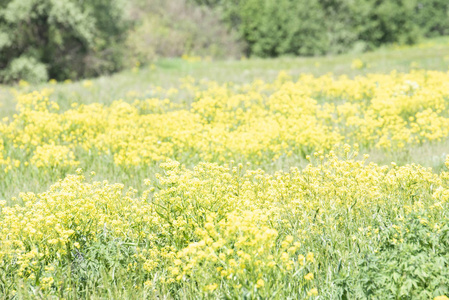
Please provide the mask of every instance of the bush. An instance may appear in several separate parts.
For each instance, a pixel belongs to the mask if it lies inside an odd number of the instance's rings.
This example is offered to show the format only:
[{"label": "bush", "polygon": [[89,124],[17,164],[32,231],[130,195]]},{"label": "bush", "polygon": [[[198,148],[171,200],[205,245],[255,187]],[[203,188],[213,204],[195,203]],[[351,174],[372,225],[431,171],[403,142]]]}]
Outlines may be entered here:
[{"label": "bush", "polygon": [[416,43],[421,37],[449,34],[449,2],[445,0],[363,0],[356,1],[348,0],[314,0],[308,1],[282,0],[278,1],[270,0],[192,0],[199,4],[214,7],[222,11],[226,21],[230,27],[237,28],[243,40],[248,43],[248,54],[259,56],[276,56],[285,54],[312,55],[327,53],[339,53],[354,50],[368,50],[388,43],[411,44]]},{"label": "bush", "polygon": [[10,0],[0,2],[0,69],[4,70],[0,75],[0,82],[10,82],[30,75],[32,80],[44,80],[47,76],[60,80],[69,78],[74,79],[86,76],[93,76],[121,69],[124,49],[120,45],[124,39],[128,24],[124,16],[122,0],[96,0],[86,1],[64,0]]},{"label": "bush", "polygon": [[0,74],[1,77],[8,81],[16,81],[20,79],[25,80],[29,82],[36,83],[48,80],[47,69],[45,65],[39,62],[33,57],[22,56],[12,60],[7,69],[3,70]]},{"label": "bush", "polygon": [[296,2],[288,0],[250,0],[242,2],[239,12],[241,19],[240,30],[244,39],[249,45],[250,53],[259,56],[276,56],[286,54],[305,55],[322,54],[327,48],[326,35],[324,27],[320,21],[324,16],[318,8],[319,6],[318,1]]},{"label": "bush", "polygon": [[417,24],[424,30],[426,36],[430,36],[449,35],[449,4],[447,0],[420,0],[416,7],[417,12],[416,17]]},{"label": "bush", "polygon": [[152,0],[150,1],[135,1],[132,13],[133,18],[136,22],[136,26],[129,34],[127,44],[131,61],[142,63],[147,63],[158,57],[178,57],[184,54],[218,57],[235,57],[240,55],[242,48],[235,34],[227,29],[221,21],[218,12],[204,6],[193,5],[185,0],[176,0],[170,1]]},{"label": "bush", "polygon": [[392,43],[407,44],[413,44],[423,37],[424,33],[420,28],[416,22],[415,1],[403,0],[384,1],[378,2],[371,0],[365,1],[365,10],[360,14],[360,9],[356,11],[354,25],[357,29],[358,39],[368,42],[369,48],[374,48],[384,44]]}]

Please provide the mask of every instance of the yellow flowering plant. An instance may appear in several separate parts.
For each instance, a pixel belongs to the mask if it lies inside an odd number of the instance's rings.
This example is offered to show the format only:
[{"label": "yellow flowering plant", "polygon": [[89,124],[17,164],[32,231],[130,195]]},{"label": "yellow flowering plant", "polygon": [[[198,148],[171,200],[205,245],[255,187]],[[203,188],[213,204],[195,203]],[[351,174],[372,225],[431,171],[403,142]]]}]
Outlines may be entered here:
[{"label": "yellow flowering plant", "polygon": [[[107,295],[113,289],[130,297],[187,298],[197,295],[206,298],[308,298],[368,297],[375,288],[382,299],[382,291],[396,290],[399,298],[407,292],[427,299],[445,294],[445,243],[449,194],[449,171],[436,172],[419,164],[377,164],[365,153],[372,152],[386,156],[416,146],[446,145],[449,134],[449,72],[413,71],[409,73],[370,74],[353,78],[303,75],[297,80],[283,72],[271,83],[256,80],[250,84],[236,85],[185,79],[179,89],[158,90],[162,96],[100,104],[72,104],[64,107],[53,100],[51,89],[17,94],[17,114],[0,122],[0,196],[7,200],[0,201],[0,295],[5,297],[78,298]],[[422,268],[415,267],[417,279],[406,272],[397,278],[388,260],[408,266],[411,247]],[[176,103],[167,98],[179,93],[191,96],[191,102]],[[36,191],[19,192],[25,179]],[[440,269],[421,263],[424,259],[443,265]],[[442,155],[440,168],[449,167],[449,159]],[[397,279],[384,281],[386,274]]]}]

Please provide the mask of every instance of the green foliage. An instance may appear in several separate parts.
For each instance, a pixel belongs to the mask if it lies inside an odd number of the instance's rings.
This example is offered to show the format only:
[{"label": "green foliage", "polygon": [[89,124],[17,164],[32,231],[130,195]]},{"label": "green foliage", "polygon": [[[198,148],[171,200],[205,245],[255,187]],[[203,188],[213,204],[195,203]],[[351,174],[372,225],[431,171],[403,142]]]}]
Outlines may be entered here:
[{"label": "green foliage", "polygon": [[[108,1],[104,0],[83,1],[67,0],[10,0],[0,2],[0,69],[4,70],[0,76],[0,81],[8,82],[27,77],[32,80],[43,80],[48,76],[59,80],[69,78],[73,79],[84,76],[92,76],[121,69],[123,49],[120,45],[128,26],[123,13],[123,4],[121,0]],[[37,66],[30,76],[25,74]]]},{"label": "green foliage", "polygon": [[415,10],[416,4],[414,1],[402,0],[386,1],[378,2],[370,0],[366,2],[371,9],[365,12],[369,22],[360,19],[356,21],[356,25],[366,25],[358,33],[360,39],[367,42],[374,47],[387,43],[411,44],[416,42],[423,35],[415,20]]},{"label": "green foliage", "polygon": [[143,1],[135,0],[132,14],[137,24],[128,34],[127,45],[131,62],[147,63],[153,61],[158,57],[178,57],[184,54],[217,57],[235,57],[242,52],[236,35],[228,31],[220,20],[219,13],[205,6],[201,7],[192,4],[184,0],[163,1],[159,0]]},{"label": "green foliage", "polygon": [[439,227],[429,225],[427,219],[421,216],[412,214],[401,223],[389,227],[380,231],[379,240],[380,246],[378,252],[368,255],[360,261],[358,271],[350,280],[344,281],[360,298],[377,299],[431,299],[437,296],[449,294],[449,227],[447,223]]},{"label": "green foliage", "polygon": [[[136,249],[136,244],[130,243],[117,238],[111,238],[109,233],[106,231],[99,234],[96,241],[88,245],[82,251],[72,246],[66,255],[46,258],[46,262],[57,270],[53,275],[55,280],[59,285],[59,291],[53,293],[59,297],[69,299],[106,298],[120,298],[111,295],[122,295],[128,300],[137,294],[142,294],[142,291],[135,291],[136,286],[141,287],[148,276],[142,268],[136,267],[138,261]],[[15,291],[11,288],[20,280],[15,276],[10,276],[11,269],[18,268],[13,264],[0,264],[0,294],[4,297],[14,299],[14,295],[20,299],[32,299],[38,297],[46,299],[52,291],[43,289],[32,292],[26,287],[21,290]],[[36,284],[41,281],[49,274],[43,266],[37,265],[41,270],[35,280]],[[146,298],[142,295],[137,298]]]},{"label": "green foliage", "polygon": [[287,0],[275,1],[277,0],[250,0],[242,2],[240,11],[241,23],[241,31],[242,35],[249,45],[251,54],[258,56],[276,56],[286,54],[301,55],[322,54],[327,47],[325,29],[321,20],[324,16],[319,9],[319,5],[317,1],[298,2]]},{"label": "green foliage", "polygon": [[220,0],[215,1],[195,0],[199,4],[217,7],[221,10],[228,25],[238,29],[244,41],[248,43],[248,54],[259,56],[276,56],[285,54],[308,55],[313,55],[325,53],[338,53],[350,51],[362,51],[374,48],[384,44],[394,43],[403,44],[412,44],[424,37],[449,34],[449,2],[442,0],[361,0],[357,1],[347,0],[317,0],[307,1],[283,0],[279,1],[269,0]]},{"label": "green foliage", "polygon": [[[281,0],[176,0],[170,1],[152,0],[148,1],[102,0],[83,1],[77,0],[0,0],[0,82],[14,82],[21,79],[36,82],[52,78],[60,80],[95,76],[116,71],[138,62],[143,63],[154,61],[158,57],[180,56],[184,54],[218,57],[239,57],[245,44],[247,54],[263,57],[270,57],[282,55],[316,55],[370,50],[387,43],[414,44],[422,38],[449,34],[449,2],[445,0]],[[130,14],[125,3],[132,7]],[[130,22],[129,15],[133,18],[134,24]]]},{"label": "green foliage", "polygon": [[88,298],[93,289],[99,294],[107,294],[107,290],[114,286],[127,285],[132,286],[138,284],[140,287],[146,279],[144,272],[141,268],[133,268],[133,272],[130,272],[129,266],[136,263],[136,250],[135,244],[126,242],[119,239],[113,239],[108,236],[108,232],[104,231],[99,237],[97,241],[88,246],[85,250],[81,251],[76,248],[73,248],[69,258],[65,263],[66,272],[62,271],[62,274],[67,273],[71,274],[70,278],[64,278],[64,285],[73,287],[77,286],[74,292],[78,298]]},{"label": "green foliage", "polygon": [[417,9],[416,19],[418,26],[424,30],[426,36],[431,37],[429,36],[448,35],[449,33],[449,6],[448,1],[444,0],[420,0],[417,5]]},{"label": "green foliage", "polygon": [[12,60],[7,69],[0,72],[0,77],[4,78],[7,81],[16,81],[22,79],[32,83],[36,83],[48,80],[47,68],[44,64],[38,61],[33,57],[22,56]]}]

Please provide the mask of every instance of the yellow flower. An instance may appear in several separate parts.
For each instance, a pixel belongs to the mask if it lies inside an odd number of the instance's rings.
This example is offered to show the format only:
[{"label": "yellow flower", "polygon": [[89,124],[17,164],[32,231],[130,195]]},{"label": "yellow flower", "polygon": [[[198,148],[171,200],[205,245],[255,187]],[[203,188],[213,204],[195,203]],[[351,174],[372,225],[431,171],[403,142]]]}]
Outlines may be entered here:
[{"label": "yellow flower", "polygon": [[306,257],[306,260],[309,262],[313,262],[314,260],[314,254],[311,252],[309,252]]},{"label": "yellow flower", "polygon": [[309,273],[303,277],[305,278],[305,279],[309,281],[310,279],[311,281],[314,277],[313,273]]},{"label": "yellow flower", "polygon": [[214,283],[212,284],[210,284],[206,286],[206,290],[211,292],[217,289],[218,288],[218,284]]},{"label": "yellow flower", "polygon": [[318,296],[318,292],[317,288],[315,288],[311,289],[311,290],[307,292],[308,296]]},{"label": "yellow flower", "polygon": [[298,262],[302,265],[306,264],[305,263],[305,261],[304,263],[305,259],[304,255],[300,255],[302,254],[298,255]]},{"label": "yellow flower", "polygon": [[178,259],[175,259],[174,263],[177,267],[178,266],[182,264],[182,260]]},{"label": "yellow flower", "polygon": [[256,287],[259,288],[263,287],[265,284],[264,280],[263,279],[259,279],[256,284]]},{"label": "yellow flower", "polygon": [[358,59],[354,59],[351,64],[351,68],[354,69],[360,70],[361,69],[365,67],[365,63],[360,59],[356,58]]},{"label": "yellow flower", "polygon": [[150,287],[153,286],[153,282],[149,280],[148,280],[144,282],[144,284],[146,287]]}]

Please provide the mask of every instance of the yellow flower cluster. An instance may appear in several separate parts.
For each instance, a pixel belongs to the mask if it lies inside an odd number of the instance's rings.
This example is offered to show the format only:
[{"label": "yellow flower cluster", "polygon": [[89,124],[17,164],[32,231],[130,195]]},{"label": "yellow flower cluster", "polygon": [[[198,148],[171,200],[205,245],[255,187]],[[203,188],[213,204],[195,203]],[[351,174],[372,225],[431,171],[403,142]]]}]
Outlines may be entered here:
[{"label": "yellow flower cluster", "polygon": [[14,152],[18,160],[38,166],[75,165],[85,157],[108,157],[116,165],[127,167],[147,165],[170,158],[185,162],[212,161],[223,162],[233,159],[260,164],[273,161],[304,156],[314,151],[329,150],[337,143],[359,144],[362,150],[376,148],[389,152],[401,150],[411,145],[446,141],[449,134],[448,96],[449,73],[425,71],[414,71],[408,74],[395,73],[354,78],[326,76],[316,77],[304,75],[294,82],[285,72],[274,82],[270,84],[259,81],[241,86],[231,84],[221,85],[212,82],[195,84],[187,80],[183,87],[196,95],[193,104],[175,104],[165,99],[154,99],[137,100],[132,103],[117,100],[108,106],[98,104],[82,105],[75,104],[69,109],[61,112],[57,103],[49,100],[50,90],[18,96],[18,112],[11,121],[1,123],[0,133],[3,168],[14,168],[15,162],[6,158],[5,152]]},{"label": "yellow flower cluster", "polygon": [[358,70],[362,69],[367,66],[366,65],[361,59],[354,59],[351,64],[351,69],[355,69]]},{"label": "yellow flower cluster", "polygon": [[298,293],[311,296],[318,295],[316,278],[320,271],[316,264],[322,249],[312,242],[328,233],[334,235],[334,241],[344,241],[348,233],[364,247],[371,247],[369,229],[381,222],[399,220],[411,212],[425,212],[430,226],[436,226],[442,210],[448,209],[449,197],[449,172],[443,172],[439,175],[417,165],[397,166],[382,166],[351,159],[351,149],[347,145],[341,154],[347,158],[341,159],[332,151],[326,156],[316,152],[314,162],[301,171],[294,167],[288,172],[266,173],[260,169],[243,171],[242,165],[222,166],[212,163],[202,163],[189,170],[174,160],[161,164],[164,174],[159,176],[154,186],[147,180],[149,187],[139,195],[135,189],[125,190],[123,184],[110,184],[106,181],[89,183],[81,174],[71,175],[55,184],[43,194],[24,193],[19,196],[25,205],[9,207],[3,205],[0,214],[0,261],[15,266],[13,273],[25,280],[34,280],[38,277],[53,278],[52,265],[60,258],[71,254],[75,248],[81,251],[107,232],[111,239],[121,238],[135,247],[135,261],[129,269],[140,268],[148,274],[146,286],[190,284],[194,281],[199,293],[211,293],[226,290],[237,295],[247,291],[267,298],[274,288],[287,284]]},{"label": "yellow flower cluster", "polygon": [[[443,142],[449,138],[449,73],[424,71],[415,71],[408,74],[394,73],[353,78],[303,75],[296,81],[283,72],[272,84],[258,80],[245,85],[184,81],[182,88],[195,97],[193,102],[179,103],[157,98],[135,100],[132,104],[118,99],[110,104],[75,104],[64,110],[51,98],[52,90],[17,95],[17,114],[0,122],[0,175],[5,175],[0,187],[17,188],[14,175],[26,174],[38,177],[50,173],[63,174],[76,168],[99,169],[126,174],[128,169],[140,169],[149,179],[144,181],[147,188],[139,189],[85,178],[81,169],[57,182],[42,194],[21,193],[14,206],[0,201],[0,270],[15,282],[24,282],[50,293],[61,290],[59,284],[64,263],[76,268],[73,256],[85,257],[101,239],[131,253],[126,262],[127,273],[142,274],[142,286],[152,292],[181,297],[199,293],[212,297],[269,298],[275,290],[280,298],[294,295],[298,298],[319,296],[333,298],[326,270],[340,270],[357,253],[376,252],[376,239],[382,226],[397,227],[398,235],[393,237],[393,244],[403,243],[400,224],[409,214],[418,213],[420,223],[438,231],[448,221],[443,213],[449,208],[449,171],[437,174],[417,164],[381,166],[358,158],[358,150],[398,151],[415,144]],[[301,171],[298,167],[272,173],[249,167],[305,157],[311,163]],[[146,174],[147,166],[153,166],[162,174]],[[170,89],[165,95],[178,95],[178,90]]]},{"label": "yellow flower cluster", "polygon": [[30,160],[31,164],[39,168],[48,167],[57,168],[61,168],[69,166],[77,166],[80,162],[75,161],[75,157],[73,152],[67,146],[55,145],[47,144],[49,145],[37,146],[33,156],[32,156]]},{"label": "yellow flower cluster", "polygon": [[[283,239],[280,250],[276,244],[278,233],[276,229],[267,226],[269,218],[274,216],[269,216],[260,210],[250,211],[246,210],[241,212],[231,212],[221,219],[216,214],[208,215],[204,228],[198,227],[195,232],[199,237],[200,241],[191,243],[185,248],[178,252],[175,262],[176,266],[171,271],[178,281],[187,281],[200,272],[208,275],[208,279],[200,283],[201,285],[226,280],[227,284],[236,294],[240,294],[240,289],[251,289],[255,287],[260,290],[275,288],[269,277],[278,275],[294,280],[294,274],[305,273],[306,268],[311,266],[305,266],[303,255],[297,253],[301,248],[301,244],[294,241],[293,236],[288,236]],[[310,276],[306,275],[305,280],[311,280]]]}]

